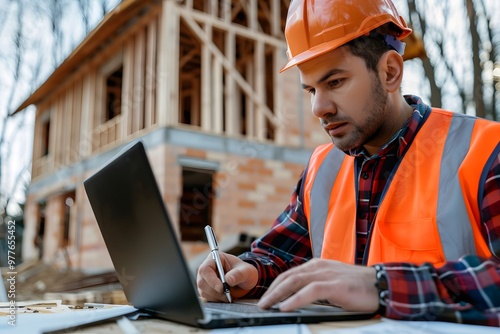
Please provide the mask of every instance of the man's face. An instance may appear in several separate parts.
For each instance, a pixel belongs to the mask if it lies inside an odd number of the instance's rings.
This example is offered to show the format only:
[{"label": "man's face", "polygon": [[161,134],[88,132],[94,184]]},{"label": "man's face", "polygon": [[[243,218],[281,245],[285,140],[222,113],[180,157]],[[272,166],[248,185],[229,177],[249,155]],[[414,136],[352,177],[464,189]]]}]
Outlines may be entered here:
[{"label": "man's face", "polygon": [[322,126],[332,139],[336,147],[344,151],[353,149],[363,146],[372,154],[377,152],[380,147],[392,136],[390,124],[390,113],[387,93],[381,83],[378,74],[368,70],[363,59],[355,56],[344,46],[299,65],[300,74],[303,88],[311,94],[312,111],[314,115],[318,117]]}]

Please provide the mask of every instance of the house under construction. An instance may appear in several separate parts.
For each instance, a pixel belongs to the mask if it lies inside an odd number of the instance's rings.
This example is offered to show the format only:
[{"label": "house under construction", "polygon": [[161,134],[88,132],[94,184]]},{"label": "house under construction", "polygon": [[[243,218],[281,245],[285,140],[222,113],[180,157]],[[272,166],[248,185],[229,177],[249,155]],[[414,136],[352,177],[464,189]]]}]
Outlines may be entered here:
[{"label": "house under construction", "polygon": [[111,263],[81,182],[103,166],[129,142],[139,140],[144,142],[164,199],[187,256],[192,257],[207,250],[202,227],[211,224],[221,240],[243,233],[259,234],[267,230],[285,207],[313,147],[329,140],[309,110],[309,101],[302,91],[296,69],[278,74],[286,60],[286,45],[282,34],[290,0],[122,0],[35,92],[17,110],[22,110],[33,103],[36,107],[32,177],[26,204],[23,256],[80,268],[110,268]]}]

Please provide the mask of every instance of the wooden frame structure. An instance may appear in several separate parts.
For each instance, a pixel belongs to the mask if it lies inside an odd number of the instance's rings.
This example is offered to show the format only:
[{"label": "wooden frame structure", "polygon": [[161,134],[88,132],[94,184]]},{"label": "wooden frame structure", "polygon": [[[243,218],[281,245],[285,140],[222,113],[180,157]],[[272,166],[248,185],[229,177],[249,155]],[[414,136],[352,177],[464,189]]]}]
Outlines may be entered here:
[{"label": "wooden frame structure", "polygon": [[[134,138],[156,127],[175,126],[197,128],[202,131],[227,136],[284,144],[283,128],[275,111],[283,109],[283,95],[276,93],[280,84],[278,73],[285,61],[283,27],[289,1],[281,0],[194,0],[178,1],[174,0],[154,1],[124,0],[47,81],[19,109],[35,102],[38,118],[50,118],[49,148],[46,155],[40,142],[35,143],[33,161],[33,179],[76,162],[83,158]],[[121,104],[121,114],[106,120],[106,76],[119,66],[123,68]],[[36,122],[35,138],[43,138],[42,122]]]}]

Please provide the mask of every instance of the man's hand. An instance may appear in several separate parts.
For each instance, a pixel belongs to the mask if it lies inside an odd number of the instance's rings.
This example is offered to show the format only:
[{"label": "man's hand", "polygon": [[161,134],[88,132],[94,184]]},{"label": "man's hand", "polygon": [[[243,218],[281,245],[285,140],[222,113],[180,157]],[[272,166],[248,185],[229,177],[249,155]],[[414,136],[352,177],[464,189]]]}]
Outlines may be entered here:
[{"label": "man's hand", "polygon": [[376,272],[374,268],[361,266],[349,265],[338,261],[319,259],[313,259],[306,263],[288,270],[277,277],[258,303],[259,307],[266,309],[281,301],[280,311],[290,311],[319,300],[327,300],[329,303],[351,311],[361,311],[376,312],[379,306],[378,290],[375,286],[376,278]]},{"label": "man's hand", "polygon": [[[230,254],[219,252],[224,269],[226,282],[230,287],[231,296],[235,298],[241,298],[257,285],[258,277],[258,273],[255,267]],[[210,253],[198,269],[197,280],[197,285],[200,295],[208,301],[218,301],[227,302],[227,299],[223,292],[223,286],[218,274],[214,261]]]}]

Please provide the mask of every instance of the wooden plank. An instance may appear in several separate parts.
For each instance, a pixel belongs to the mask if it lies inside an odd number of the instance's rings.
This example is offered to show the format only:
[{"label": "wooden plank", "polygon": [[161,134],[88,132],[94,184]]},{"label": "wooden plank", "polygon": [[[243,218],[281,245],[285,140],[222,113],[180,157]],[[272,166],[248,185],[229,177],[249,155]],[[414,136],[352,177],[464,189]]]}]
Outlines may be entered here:
[{"label": "wooden plank", "polygon": [[89,74],[89,93],[90,97],[89,99],[88,122],[87,131],[85,135],[86,144],[86,148],[83,150],[86,152],[86,156],[90,156],[93,151],[94,143],[93,128],[94,130],[95,119],[99,117],[99,109],[98,102],[103,102],[98,100],[100,96],[102,97],[103,91],[98,92],[99,83],[95,67]]},{"label": "wooden plank", "polygon": [[200,52],[201,51],[197,48],[195,49],[193,49],[189,52],[180,58],[179,64],[179,68],[182,69],[184,65],[188,63],[193,57],[197,56]]},{"label": "wooden plank", "polygon": [[145,56],[145,50],[146,44],[145,40],[146,36],[146,32],[144,28],[139,31],[135,37],[134,49],[133,84],[131,93],[132,107],[132,116],[131,133],[134,133],[144,128],[144,92],[145,88],[144,86]]},{"label": "wooden plank", "polygon": [[69,158],[71,163],[78,162],[81,158],[80,150],[79,146],[80,142],[81,122],[82,118],[82,102],[83,79],[81,78],[75,82],[74,91],[73,107],[71,111],[72,117],[70,125],[71,125],[70,134],[70,146],[68,152]]},{"label": "wooden plank", "polygon": [[222,9],[222,14],[221,16],[223,20],[226,24],[230,24],[231,22],[232,17],[231,16],[231,5],[232,1],[230,0],[223,0]]},{"label": "wooden plank", "polygon": [[97,75],[95,82],[95,99],[94,106],[95,110],[93,114],[92,129],[92,152],[96,151],[102,146],[100,133],[99,135],[98,131],[99,127],[103,122],[105,118],[104,113],[106,112],[105,99],[106,101],[105,92],[106,87],[104,77],[101,75]]},{"label": "wooden plank", "polygon": [[[62,134],[64,129],[64,125],[62,121],[64,106],[65,101],[63,96],[59,96],[59,98],[55,101],[54,106],[51,110],[50,115],[50,131],[49,150],[49,154],[53,162],[55,161],[59,161],[61,157],[58,157],[59,151],[60,151],[59,146],[62,145]],[[56,146],[56,142],[60,144]],[[55,150],[57,146],[57,151]]]},{"label": "wooden plank", "polygon": [[212,128],[215,133],[220,134],[223,132],[223,95],[224,93],[222,83],[223,85],[223,71],[222,64],[215,57],[212,58],[213,70],[212,78],[213,82],[212,87],[213,104],[212,111]]},{"label": "wooden plank", "polygon": [[157,92],[156,96],[157,100],[156,117],[157,117],[159,126],[165,126],[178,123],[178,101],[179,91],[178,87],[179,73],[179,38],[180,24],[177,7],[174,1],[164,1],[160,21],[158,61],[157,80]]},{"label": "wooden plank", "polygon": [[154,104],[155,98],[156,64],[157,40],[157,36],[158,18],[156,18],[150,22],[147,28],[147,40],[146,57],[145,90],[145,128],[148,128],[154,124],[156,120],[154,116],[155,116]]},{"label": "wooden plank", "polygon": [[[235,99],[236,95],[236,84],[233,76],[226,69],[225,74],[225,123],[225,131],[227,135],[232,136],[239,134],[241,134],[241,116],[239,104],[237,104]],[[235,34],[231,31],[226,34],[225,44],[225,48],[228,61],[232,68],[235,68],[235,59],[236,51]]]},{"label": "wooden plank", "polygon": [[191,95],[192,103],[192,108],[191,112],[192,124],[197,124],[195,125],[201,124],[201,108],[200,110],[201,102],[201,81],[199,80],[194,80],[193,83],[193,90]]},{"label": "wooden plank", "polygon": [[249,13],[249,26],[250,30],[255,31],[253,32],[259,31],[258,13],[257,6],[258,5],[257,0],[248,0],[247,5],[248,5]]},{"label": "wooden plank", "polygon": [[[281,80],[284,80],[278,75],[273,75],[273,100],[274,98],[273,104],[276,117],[277,115],[278,122],[274,124],[275,137],[274,139],[276,144],[281,145],[285,145],[285,130],[286,126],[284,117],[286,111],[284,105],[284,95],[281,91],[281,88],[285,85],[280,84]],[[278,73],[282,66],[281,62],[283,58],[279,49],[273,49],[272,54],[274,59],[273,64],[273,72]],[[301,110],[298,107],[297,110]]]},{"label": "wooden plank", "polygon": [[[249,138],[256,138],[255,120],[255,116],[256,112],[255,111],[256,107],[260,102],[257,96],[253,91],[249,95],[247,92],[247,96],[246,103],[246,118],[245,122],[246,128],[246,136]],[[250,87],[254,87],[254,67],[252,62],[247,62],[245,65],[246,81]],[[253,99],[249,98],[253,96]]]},{"label": "wooden plank", "polygon": [[87,75],[83,76],[82,97],[81,120],[80,142],[79,149],[82,158],[88,156],[90,152],[88,149],[88,135],[90,130],[91,132],[90,126],[91,122],[90,119],[93,114],[93,110],[90,106],[94,97],[95,92],[91,89],[96,84],[91,81],[95,80],[95,71],[90,71]]},{"label": "wooden plank", "polygon": [[255,51],[255,81],[254,86],[256,90],[257,98],[260,102],[256,107],[255,122],[256,129],[255,130],[258,140],[267,140],[267,135],[266,116],[263,110],[262,106],[266,106],[266,78],[265,55],[265,45],[261,42],[256,42]]},{"label": "wooden plank", "polygon": [[212,55],[209,48],[207,44],[211,45],[212,35],[212,27],[208,25],[204,29],[204,36],[208,42],[203,44],[201,48],[202,49],[201,54],[201,128],[205,131],[210,132],[212,129],[212,124],[211,120],[212,110],[211,111],[212,103],[212,79],[211,81],[212,73]]},{"label": "wooden plank", "polygon": [[280,1],[282,0],[271,0],[271,17],[270,21],[271,27],[271,35],[281,39],[283,38],[283,34],[281,30],[281,12]]},{"label": "wooden plank", "polygon": [[218,17],[218,10],[219,0],[210,0],[208,3],[209,8],[207,8],[207,12],[213,16],[216,17]]},{"label": "wooden plank", "polygon": [[37,166],[38,166],[37,162],[42,156],[42,147],[44,139],[42,136],[42,123],[40,117],[36,116],[35,120],[34,129],[34,138],[41,138],[41,140],[34,140],[33,143],[32,160],[33,162],[31,168],[31,174],[34,180],[39,174],[38,170]]},{"label": "wooden plank", "polygon": [[56,169],[59,164],[68,165],[71,163],[70,156],[71,139],[71,135],[72,129],[71,130],[72,120],[72,114],[74,94],[74,84],[67,91],[65,97],[65,108],[59,112],[62,116],[63,123],[62,126],[62,136],[61,141],[58,141],[59,145],[59,153],[60,159],[56,159]]},{"label": "wooden plank", "polygon": [[132,102],[134,78],[133,79],[134,69],[133,71],[134,63],[134,39],[129,39],[131,40],[127,41],[124,47],[123,72],[122,91],[122,96],[121,113],[122,117],[121,128],[118,135],[119,140],[126,139],[132,130],[131,126],[132,120],[132,112],[133,104]]}]

